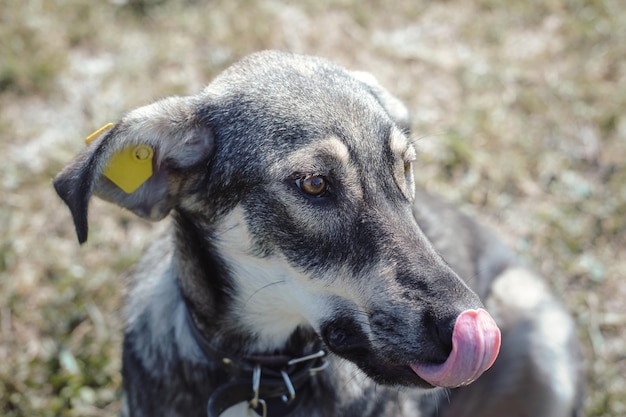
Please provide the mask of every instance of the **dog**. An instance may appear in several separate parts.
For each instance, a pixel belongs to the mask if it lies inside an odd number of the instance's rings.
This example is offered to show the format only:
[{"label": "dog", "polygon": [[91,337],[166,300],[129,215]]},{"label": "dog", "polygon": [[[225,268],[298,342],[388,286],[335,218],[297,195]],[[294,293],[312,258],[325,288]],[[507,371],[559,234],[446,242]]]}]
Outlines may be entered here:
[{"label": "dog", "polygon": [[89,137],[89,145],[52,181],[57,192],[70,209],[80,244],[88,238],[88,202],[93,194],[154,221],[170,216],[171,226],[138,263],[128,297],[127,325],[123,345],[123,416],[282,416],[569,417],[582,415],[582,381],[575,325],[543,281],[488,231],[444,201],[414,186],[415,147],[411,137],[408,109],[369,73],[349,71],[324,59],[268,50],[247,57],[224,71],[197,96],[170,97],[132,111]]}]

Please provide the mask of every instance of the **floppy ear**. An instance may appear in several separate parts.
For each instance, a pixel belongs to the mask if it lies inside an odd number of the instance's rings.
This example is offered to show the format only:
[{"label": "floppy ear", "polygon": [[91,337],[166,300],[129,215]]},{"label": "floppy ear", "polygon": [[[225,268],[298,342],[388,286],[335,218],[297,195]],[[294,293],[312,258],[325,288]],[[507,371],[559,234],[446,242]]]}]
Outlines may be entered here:
[{"label": "floppy ear", "polygon": [[108,130],[96,133],[88,138],[88,146],[53,179],[55,190],[68,206],[73,218],[79,243],[86,242],[88,230],[87,215],[89,199],[93,194],[126,208],[140,216],[154,220],[159,220],[166,216],[179,200],[187,172],[193,167],[206,163],[212,152],[214,143],[212,130],[199,116],[195,97],[171,97],[132,111]]},{"label": "floppy ear", "polygon": [[352,71],[351,75],[363,84],[377,100],[395,122],[398,127],[406,134],[410,135],[410,115],[408,110],[404,104],[383,87],[371,73],[363,71]]}]

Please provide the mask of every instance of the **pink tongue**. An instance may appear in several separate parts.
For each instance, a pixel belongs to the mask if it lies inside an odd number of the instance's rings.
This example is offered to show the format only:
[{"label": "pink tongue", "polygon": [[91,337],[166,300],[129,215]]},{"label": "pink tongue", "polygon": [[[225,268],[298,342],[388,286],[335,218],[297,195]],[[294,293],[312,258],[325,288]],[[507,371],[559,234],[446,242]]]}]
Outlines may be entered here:
[{"label": "pink tongue", "polygon": [[498,328],[492,317],[483,309],[465,311],[458,316],[454,326],[452,340],[452,350],[448,358],[443,364],[411,365],[412,370],[422,379],[435,386],[451,388],[467,385],[474,381],[484,372],[492,366],[499,352],[501,336]]}]

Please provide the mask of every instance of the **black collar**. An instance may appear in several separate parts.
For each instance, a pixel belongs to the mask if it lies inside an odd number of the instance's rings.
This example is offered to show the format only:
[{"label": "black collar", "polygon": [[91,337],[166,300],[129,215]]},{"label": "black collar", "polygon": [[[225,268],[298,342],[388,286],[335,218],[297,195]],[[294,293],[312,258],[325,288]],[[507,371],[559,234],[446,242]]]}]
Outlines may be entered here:
[{"label": "black collar", "polygon": [[237,404],[244,402],[248,403],[248,407],[262,417],[284,417],[297,407],[303,396],[303,392],[297,393],[298,389],[302,392],[310,377],[324,370],[328,365],[325,357],[326,353],[319,345],[315,346],[314,353],[295,358],[282,355],[262,356],[235,357],[215,348],[208,339],[199,329],[187,306],[187,319],[193,335],[204,354],[222,367],[233,379],[218,386],[211,395],[207,404],[207,417],[218,417],[227,409]]}]

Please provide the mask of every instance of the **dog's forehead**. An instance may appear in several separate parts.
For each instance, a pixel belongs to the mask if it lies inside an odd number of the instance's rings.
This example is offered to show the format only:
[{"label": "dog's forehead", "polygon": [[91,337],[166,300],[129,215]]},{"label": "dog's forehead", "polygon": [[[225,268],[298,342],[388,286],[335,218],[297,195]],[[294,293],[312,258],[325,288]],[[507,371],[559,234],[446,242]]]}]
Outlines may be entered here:
[{"label": "dog's forehead", "polygon": [[253,55],[235,64],[226,70],[211,83],[204,92],[223,107],[221,110],[258,125],[263,124],[270,125],[279,131],[286,124],[297,124],[309,130],[322,130],[349,126],[366,118],[371,121],[377,118],[373,115],[383,116],[385,112],[363,83],[358,80],[342,67],[324,59],[272,52],[267,52]]},{"label": "dog's forehead", "polygon": [[284,88],[289,89],[299,85],[300,90],[293,93],[303,93],[306,86],[323,92],[324,85],[328,85],[329,81],[336,87],[342,86],[351,78],[346,70],[330,61],[318,57],[304,56],[274,51],[266,51],[259,53],[253,54],[235,63],[225,70],[207,87],[207,91],[216,94],[226,95],[241,92],[248,93],[274,91]]},{"label": "dog's forehead", "polygon": [[[271,52],[253,55],[232,66],[214,80],[205,91],[214,107],[210,110],[222,164],[231,157],[246,158],[247,167],[264,170],[275,164],[283,169],[290,165],[294,167],[301,163],[312,165],[309,172],[316,171],[315,164],[324,159],[341,162],[351,161],[366,166],[391,155],[393,159],[406,152],[408,145],[407,138],[397,127],[387,112],[365,84],[342,67],[323,59]],[[293,164],[280,164],[284,160],[299,161]]]}]

